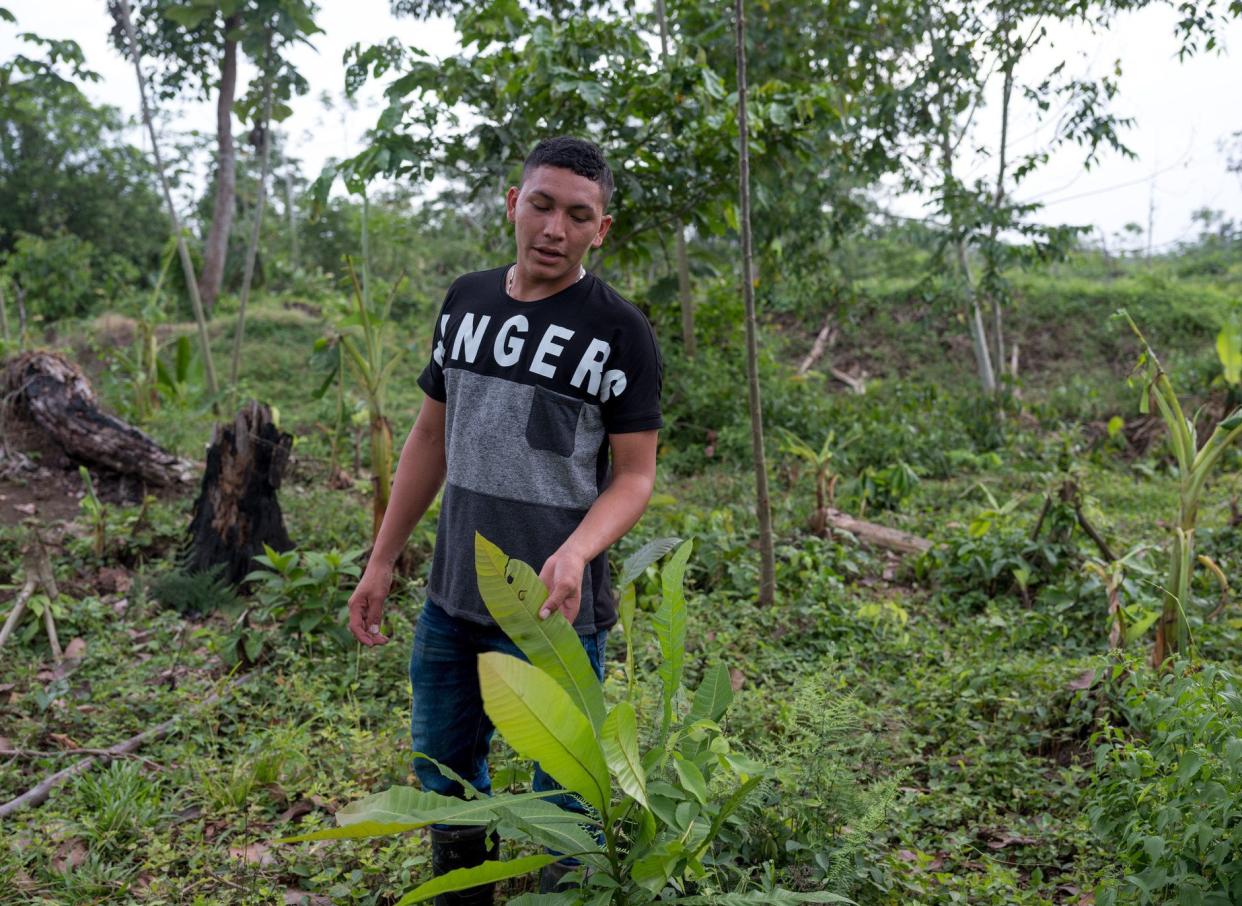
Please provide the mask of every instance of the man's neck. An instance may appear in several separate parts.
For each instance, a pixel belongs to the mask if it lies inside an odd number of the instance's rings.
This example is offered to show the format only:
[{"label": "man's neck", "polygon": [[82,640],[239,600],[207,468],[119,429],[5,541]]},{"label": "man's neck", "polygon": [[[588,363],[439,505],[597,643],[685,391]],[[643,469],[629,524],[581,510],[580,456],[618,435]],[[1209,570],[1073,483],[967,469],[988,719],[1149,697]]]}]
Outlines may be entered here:
[{"label": "man's neck", "polygon": [[580,281],[585,275],[585,268],[580,264],[576,270],[572,270],[564,277],[554,281],[531,280],[523,271],[520,264],[512,267],[505,277],[510,282],[507,288],[508,295],[519,301],[538,301],[556,294]]}]

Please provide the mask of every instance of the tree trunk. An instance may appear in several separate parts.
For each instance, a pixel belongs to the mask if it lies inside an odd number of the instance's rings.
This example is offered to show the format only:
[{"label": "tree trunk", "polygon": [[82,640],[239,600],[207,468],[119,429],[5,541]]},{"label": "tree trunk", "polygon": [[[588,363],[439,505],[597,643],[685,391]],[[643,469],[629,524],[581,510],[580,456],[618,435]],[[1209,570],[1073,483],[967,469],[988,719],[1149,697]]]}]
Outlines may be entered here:
[{"label": "tree trunk", "polygon": [[11,342],[10,332],[8,323],[7,308],[4,290],[4,278],[0,276],[0,330],[3,340],[6,345]]},{"label": "tree trunk", "polygon": [[694,320],[694,306],[690,280],[687,248],[684,224],[679,220],[675,223],[678,281],[683,347],[687,358],[693,359],[697,351]]},{"label": "tree trunk", "polygon": [[230,375],[230,385],[235,393],[240,371],[241,348],[244,335],[246,312],[250,292],[266,199],[266,189],[270,158],[270,132],[273,95],[273,75],[270,68],[271,64],[273,33],[269,26],[267,38],[262,116],[260,127],[260,145],[261,169],[255,208],[247,250],[232,352]]},{"label": "tree trunk", "polygon": [[241,24],[240,14],[235,14],[225,19],[224,30],[226,35],[221,63],[220,89],[217,104],[217,169],[212,220],[205,245],[202,276],[199,282],[199,290],[207,316],[211,314],[220,292],[235,204],[236,154],[232,132],[232,110],[235,98],[237,71],[237,40],[228,38],[228,34],[237,30]]},{"label": "tree trunk", "polygon": [[735,0],[737,73],[738,89],[740,226],[742,251],[742,289],[746,315],[746,353],[753,456],[756,480],[756,506],[759,525],[761,566],[759,602],[770,606],[775,600],[774,552],[769,494],[767,477],[761,400],[758,374],[757,329],[754,293],[752,241],[750,223],[750,197],[744,0]]},{"label": "tree trunk", "polygon": [[[686,358],[693,359],[696,354],[696,342],[694,330],[694,315],[684,223],[679,217],[674,223],[678,286],[678,295],[680,307],[683,348]],[[664,0],[656,0],[656,10],[661,42],[661,57],[662,65],[667,67],[669,56],[669,31]]]},{"label": "tree trunk", "polygon": [[299,245],[297,229],[296,212],[292,176],[287,173],[285,182],[286,190],[286,202],[288,225],[290,240],[290,254],[291,270],[296,273],[299,266]]},{"label": "tree trunk", "polygon": [[[946,206],[950,213],[950,226],[967,309],[967,318],[982,389],[991,396],[996,390],[996,382],[985,328],[968,261],[965,237],[961,231],[952,201],[946,197]],[[948,113],[942,109],[941,114],[944,118],[941,129],[942,161],[946,193],[952,190],[954,183],[952,168],[952,153]]]},{"label": "tree trunk", "polygon": [[154,485],[173,485],[191,480],[192,465],[165,450],[143,432],[123,421],[100,410],[97,398],[86,376],[76,365],[58,354],[33,350],[10,360],[4,369],[3,384],[12,404],[66,451],[70,458],[81,463],[100,466],[122,474],[134,475]]},{"label": "tree trunk", "polygon": [[[1005,198],[1004,183],[1007,160],[1007,146],[1009,117],[1013,83],[1013,61],[1009,60],[1005,66],[1004,75],[1001,112],[1002,116],[997,180],[993,203],[994,216],[989,235],[989,267],[994,278],[996,273],[995,254],[995,246],[998,234],[998,228],[995,216]],[[1005,353],[1001,300],[993,285],[990,294],[990,298],[993,326],[994,357],[993,362],[998,374],[1004,371]]]},{"label": "tree trunk", "polygon": [[262,553],[265,544],[280,552],[294,547],[286,531],[277,495],[292,444],[292,436],[279,430],[272,421],[269,408],[252,400],[239,411],[232,425],[217,425],[207,455],[205,472],[188,531],[189,546],[182,565],[187,573],[201,572],[223,564],[222,577],[237,586],[254,567],[253,557]]},{"label": "tree trunk", "polygon": [[209,392],[213,399],[212,408],[217,409],[215,399],[218,395],[218,388],[205,317],[190,255],[171,193],[154,126],[153,115],[147,99],[146,82],[141,69],[137,39],[132,22],[129,0],[118,0],[114,10],[126,35],[139,87],[143,118],[152,144],[152,152],[165,201],[173,234],[176,238],[179,257],[197,326]]}]

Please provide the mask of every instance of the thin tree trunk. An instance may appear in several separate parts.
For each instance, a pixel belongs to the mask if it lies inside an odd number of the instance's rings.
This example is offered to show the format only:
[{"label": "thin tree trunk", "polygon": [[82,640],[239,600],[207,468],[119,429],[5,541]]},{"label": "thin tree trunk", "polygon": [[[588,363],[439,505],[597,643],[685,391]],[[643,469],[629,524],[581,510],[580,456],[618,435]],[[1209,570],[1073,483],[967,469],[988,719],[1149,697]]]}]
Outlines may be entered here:
[{"label": "thin tree trunk", "polygon": [[[683,349],[687,358],[694,359],[697,350],[694,328],[694,311],[684,224],[679,217],[674,224],[676,247],[678,290],[681,319]],[[660,34],[662,65],[667,68],[669,57],[669,32],[666,8],[664,0],[656,0],[656,9]]]},{"label": "thin tree trunk", "polygon": [[139,86],[143,118],[152,143],[152,150],[173,233],[176,238],[179,256],[199,335],[209,393],[213,399],[213,411],[217,410],[218,385],[212,357],[205,316],[192,262],[172,196],[153,123],[153,116],[147,99],[146,82],[141,69],[138,44],[131,18],[129,0],[117,0],[116,10],[126,35]]},{"label": "thin tree trunk", "polygon": [[757,331],[753,277],[753,257],[750,218],[750,200],[744,0],[735,0],[737,76],[738,90],[740,226],[742,253],[742,289],[746,315],[746,352],[753,455],[756,479],[756,507],[759,522],[761,569],[759,602],[770,606],[775,600],[775,572],[770,503],[765,459],[762,411],[758,372]]},{"label": "thin tree trunk", "polygon": [[4,290],[4,279],[0,276],[0,332],[2,332],[3,340],[6,345],[11,341],[7,312],[7,308]]},{"label": "thin tree trunk", "polygon": [[683,347],[687,358],[693,359],[697,351],[694,316],[694,305],[690,280],[687,244],[685,238],[685,226],[679,219],[674,226],[675,232],[678,275],[678,281]]},{"label": "thin tree trunk", "polygon": [[[995,215],[1004,199],[1004,180],[1007,162],[1007,141],[1013,82],[1013,63],[1010,59],[1005,66],[1001,109],[1002,117],[997,181],[993,204]],[[1005,360],[1005,350],[1001,300],[994,288],[990,293],[990,300],[993,323],[994,365],[998,372],[1003,372]],[[998,226],[994,216],[989,235],[989,255],[994,258],[998,230]],[[993,259],[989,265],[995,273],[995,263]]]},{"label": "thin tree trunk", "polygon": [[294,273],[298,270],[299,256],[299,245],[297,232],[296,211],[294,197],[292,176],[286,173],[286,203],[289,233],[290,237],[290,254],[291,268]]},{"label": "thin tree trunk", "polygon": [[27,314],[25,304],[25,292],[23,287],[18,283],[15,287],[14,293],[18,312],[18,344],[19,348],[24,348],[27,334]]},{"label": "thin tree trunk", "polygon": [[271,64],[273,33],[269,26],[267,37],[263,102],[261,127],[261,169],[255,208],[247,250],[233,345],[230,375],[230,385],[235,391],[240,371],[240,361],[246,314],[266,199],[266,187],[268,176],[270,156],[270,132],[273,95],[273,76],[270,69]]},{"label": "thin tree trunk", "polygon": [[203,270],[199,289],[207,314],[213,310],[220,292],[234,212],[236,184],[236,153],[232,132],[232,110],[235,98],[237,71],[237,40],[226,37],[240,27],[241,17],[237,13],[225,19],[224,30],[226,35],[222,57],[219,95],[217,101],[217,170],[212,220],[204,250]]},{"label": "thin tree trunk", "polygon": [[[961,232],[952,203],[946,203],[950,213],[950,225],[966,303],[968,322],[972,338],[974,353],[983,390],[990,395],[996,392],[996,383],[985,328],[968,261],[965,239]],[[941,125],[942,161],[946,192],[953,186],[952,162],[952,149],[950,139],[948,113],[942,109],[941,114],[944,119]]]}]

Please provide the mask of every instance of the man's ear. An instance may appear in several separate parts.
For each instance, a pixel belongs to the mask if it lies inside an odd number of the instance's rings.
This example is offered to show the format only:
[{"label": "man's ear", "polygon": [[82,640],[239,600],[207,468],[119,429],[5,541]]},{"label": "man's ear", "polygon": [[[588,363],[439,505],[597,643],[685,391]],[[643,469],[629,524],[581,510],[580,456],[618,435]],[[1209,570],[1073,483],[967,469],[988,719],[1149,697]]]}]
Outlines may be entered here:
[{"label": "man's ear", "polygon": [[506,195],[507,220],[511,223],[515,223],[515,216],[516,206],[519,194],[519,187],[514,186],[508,189]]},{"label": "man's ear", "polygon": [[605,237],[610,229],[613,221],[612,215],[606,214],[602,217],[599,229],[591,244],[592,249],[601,247]]}]

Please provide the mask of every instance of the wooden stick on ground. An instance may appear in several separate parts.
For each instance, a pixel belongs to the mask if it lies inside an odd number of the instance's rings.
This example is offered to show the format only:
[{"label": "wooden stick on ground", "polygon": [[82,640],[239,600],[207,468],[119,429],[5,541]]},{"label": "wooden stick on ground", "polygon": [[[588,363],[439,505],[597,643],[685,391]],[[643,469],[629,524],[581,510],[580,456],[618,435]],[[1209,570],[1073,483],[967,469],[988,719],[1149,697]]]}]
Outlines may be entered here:
[{"label": "wooden stick on ground", "polygon": [[905,554],[916,554],[925,552],[933,546],[930,540],[899,530],[858,519],[835,509],[828,509],[828,521],[831,529],[849,532],[861,542]]},{"label": "wooden stick on ground", "polygon": [[[25,807],[37,806],[46,801],[53,789],[62,783],[90,769],[97,759],[130,755],[145,743],[159,739],[168,734],[187,715],[179,714],[155,727],[151,728],[105,750],[106,755],[91,755],[72,765],[47,777],[36,786],[0,807],[0,818],[5,818]],[[237,686],[247,681],[253,674],[247,674],[234,680],[218,692],[211,694],[191,714],[212,705]]]},{"label": "wooden stick on ground", "polygon": [[0,648],[4,645],[15,628],[24,612],[28,602],[35,589],[35,580],[33,571],[28,570],[25,582],[17,596],[13,608],[0,631]]}]

